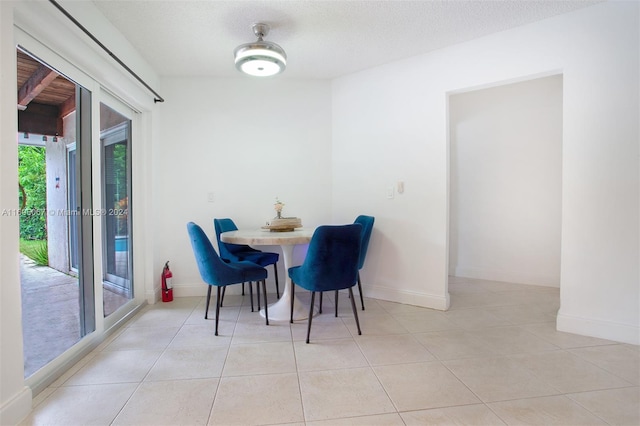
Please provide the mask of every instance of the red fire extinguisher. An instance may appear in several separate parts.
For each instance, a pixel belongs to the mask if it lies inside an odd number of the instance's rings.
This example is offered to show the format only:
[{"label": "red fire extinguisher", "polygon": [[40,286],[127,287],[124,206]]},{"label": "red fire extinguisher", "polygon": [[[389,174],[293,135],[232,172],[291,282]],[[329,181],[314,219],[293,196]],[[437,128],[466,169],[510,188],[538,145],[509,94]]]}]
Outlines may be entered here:
[{"label": "red fire extinguisher", "polygon": [[169,261],[167,261],[163,269],[162,274],[162,302],[169,302],[173,300],[172,277],[172,273],[169,268]]}]

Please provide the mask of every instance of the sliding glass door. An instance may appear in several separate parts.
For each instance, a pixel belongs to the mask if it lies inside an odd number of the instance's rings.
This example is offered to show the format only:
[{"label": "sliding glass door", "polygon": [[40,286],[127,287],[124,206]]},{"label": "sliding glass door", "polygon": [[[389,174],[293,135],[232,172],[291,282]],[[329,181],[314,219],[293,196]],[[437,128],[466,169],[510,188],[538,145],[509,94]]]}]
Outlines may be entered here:
[{"label": "sliding glass door", "polygon": [[133,271],[131,215],[130,206],[131,200],[131,120],[105,103],[100,103],[100,139],[101,143],[103,218],[102,224],[103,232],[103,295],[104,317],[109,316],[133,297]]},{"label": "sliding glass door", "polygon": [[24,357],[24,373],[26,378],[34,374],[96,329],[95,306],[92,215],[83,213],[92,211],[92,166],[91,91],[77,83],[26,51],[17,49],[18,75],[18,128],[20,223],[20,262],[22,298]]},{"label": "sliding glass door", "polygon": [[94,81],[76,70],[54,54],[23,35],[32,52],[22,45],[17,49],[18,101],[19,186],[16,191],[21,206],[14,214],[20,214],[21,248],[22,322],[25,376],[30,386],[42,386],[56,371],[62,371],[71,359],[79,359],[111,329],[138,308],[141,302],[134,298],[132,204],[132,136],[138,125],[138,113],[111,95]]}]

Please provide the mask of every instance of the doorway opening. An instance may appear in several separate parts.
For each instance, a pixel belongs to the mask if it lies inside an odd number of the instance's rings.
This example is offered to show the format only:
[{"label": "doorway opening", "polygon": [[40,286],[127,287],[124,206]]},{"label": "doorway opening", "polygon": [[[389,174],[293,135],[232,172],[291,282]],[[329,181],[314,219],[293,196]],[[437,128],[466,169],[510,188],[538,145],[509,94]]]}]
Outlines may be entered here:
[{"label": "doorway opening", "polygon": [[[449,276],[459,278],[522,284],[560,288],[561,205],[562,197],[562,75],[554,75],[516,83],[449,95],[450,135]],[[456,302],[452,293],[452,305]]]}]

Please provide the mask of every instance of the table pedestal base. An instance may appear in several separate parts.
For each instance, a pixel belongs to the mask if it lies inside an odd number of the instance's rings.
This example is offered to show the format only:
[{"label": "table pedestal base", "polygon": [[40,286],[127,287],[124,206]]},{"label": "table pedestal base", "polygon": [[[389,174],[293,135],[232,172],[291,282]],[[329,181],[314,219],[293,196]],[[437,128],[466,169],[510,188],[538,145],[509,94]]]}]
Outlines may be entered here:
[{"label": "table pedestal base", "polygon": [[[269,305],[268,308],[269,320],[278,321],[290,321],[291,310],[290,299],[290,295],[285,296],[283,295],[277,302]],[[294,321],[308,319],[309,313],[309,306],[301,301],[295,296],[293,317]],[[314,305],[313,314],[314,316],[318,314],[318,308]],[[264,309],[260,309],[260,314],[263,318],[265,316]]]},{"label": "table pedestal base", "polygon": [[[269,306],[269,321],[289,321],[291,313],[291,304],[287,302],[286,304],[282,298],[275,303]],[[295,321],[307,319],[309,318],[309,306],[303,303],[296,297],[295,303],[293,305],[293,320]],[[313,308],[313,316],[318,315],[318,309],[315,305]],[[264,316],[264,309],[260,309],[260,315]]]},{"label": "table pedestal base", "polygon": [[[285,279],[283,292],[277,302],[268,306],[269,320],[280,321],[289,321],[291,316],[291,294],[293,285],[288,275],[289,268],[293,266],[293,250],[295,245],[300,244],[307,244],[311,241],[314,231],[310,230],[302,229],[288,232],[240,231],[240,230],[224,232],[220,237],[222,242],[236,244],[261,245],[280,245],[283,254],[282,258],[283,262]],[[309,313],[309,306],[301,302],[299,299],[295,298],[293,320],[301,320],[308,319]],[[318,310],[314,306],[313,315],[317,314]],[[264,310],[260,310],[260,314],[264,317]]]},{"label": "table pedestal base", "polygon": [[[283,258],[286,277],[284,290],[277,302],[268,306],[269,320],[280,321],[290,321],[291,313],[291,294],[293,286],[292,282],[288,274],[288,269],[292,266],[293,250],[294,245],[286,244],[281,245],[283,254]],[[308,319],[309,313],[309,306],[301,302],[295,295],[294,310],[293,317],[294,321],[299,320]],[[318,309],[314,307],[313,315],[317,315]],[[259,312],[264,318],[264,308]]]}]

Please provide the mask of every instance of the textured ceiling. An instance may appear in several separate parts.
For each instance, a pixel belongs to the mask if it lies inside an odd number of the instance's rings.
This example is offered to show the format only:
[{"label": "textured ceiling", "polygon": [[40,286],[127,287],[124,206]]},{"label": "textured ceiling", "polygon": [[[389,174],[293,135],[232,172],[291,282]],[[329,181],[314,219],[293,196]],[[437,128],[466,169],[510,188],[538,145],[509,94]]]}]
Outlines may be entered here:
[{"label": "textured ceiling", "polygon": [[161,76],[238,76],[233,64],[233,50],[237,45],[255,40],[251,27],[254,22],[265,22],[271,26],[271,31],[265,39],[277,43],[284,48],[288,56],[287,71],[277,78],[332,78],[403,58],[423,53],[588,6],[600,1],[570,0],[553,0],[465,1],[459,0],[387,1],[291,1],[268,0],[260,1],[199,1],[189,0],[153,1],[131,0],[127,1],[95,0],[95,4],[121,33],[129,40]]}]

